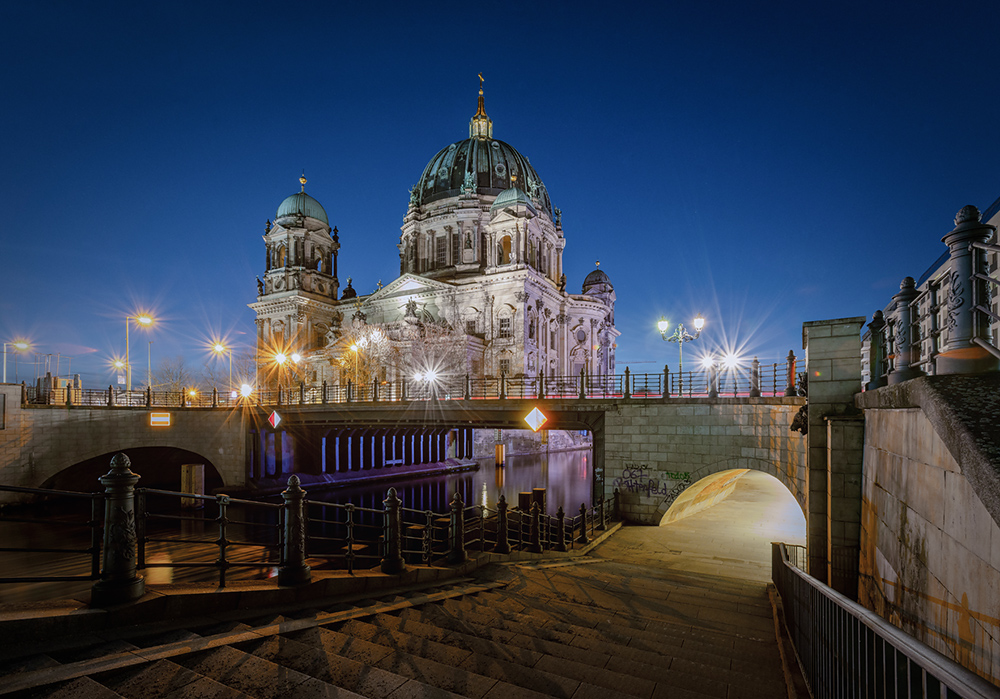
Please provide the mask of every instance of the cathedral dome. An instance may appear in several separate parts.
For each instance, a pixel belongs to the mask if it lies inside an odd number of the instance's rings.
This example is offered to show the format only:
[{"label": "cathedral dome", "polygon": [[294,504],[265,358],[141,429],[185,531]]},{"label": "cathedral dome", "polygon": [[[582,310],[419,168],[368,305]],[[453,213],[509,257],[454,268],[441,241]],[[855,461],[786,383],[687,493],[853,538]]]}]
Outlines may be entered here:
[{"label": "cathedral dome", "polygon": [[606,285],[612,287],[610,279],[606,273],[598,268],[589,273],[584,280],[582,289],[585,295],[590,288],[599,285]]},{"label": "cathedral dome", "polygon": [[418,206],[462,194],[467,180],[479,195],[496,196],[511,186],[511,177],[515,176],[537,207],[545,210],[551,218],[552,208],[546,188],[537,173],[525,157],[509,144],[492,138],[492,122],[485,113],[482,92],[480,88],[479,109],[470,124],[470,138],[452,144],[441,150],[429,161],[412,193],[411,202]]},{"label": "cathedral dome", "polygon": [[304,176],[299,179],[303,190],[286,198],[279,207],[276,214],[276,220],[286,216],[302,215],[316,219],[329,226],[328,216],[320,203],[304,191],[306,180]]}]

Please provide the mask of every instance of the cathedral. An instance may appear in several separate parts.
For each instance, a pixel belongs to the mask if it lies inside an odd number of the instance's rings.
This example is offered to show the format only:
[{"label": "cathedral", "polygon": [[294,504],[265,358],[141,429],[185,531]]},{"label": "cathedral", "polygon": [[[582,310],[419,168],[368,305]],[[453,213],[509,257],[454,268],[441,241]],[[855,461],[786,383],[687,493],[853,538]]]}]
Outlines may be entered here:
[{"label": "cathedral", "polygon": [[400,277],[365,297],[355,293],[350,276],[342,290],[338,274],[339,235],[322,205],[305,191],[306,177],[300,178],[301,190],[284,199],[264,232],[265,267],[255,304],[258,352],[262,364],[270,357],[295,357],[294,380],[307,386],[367,384],[425,377],[519,377],[614,374],[615,361],[614,289],[607,274],[598,267],[585,276],[580,294],[569,293],[563,265],[564,235],[559,208],[553,208],[545,185],[526,157],[512,146],[493,137],[493,123],[486,113],[481,82],[477,110],[469,124],[469,137],[445,147],[432,157],[411,191],[398,242]]}]

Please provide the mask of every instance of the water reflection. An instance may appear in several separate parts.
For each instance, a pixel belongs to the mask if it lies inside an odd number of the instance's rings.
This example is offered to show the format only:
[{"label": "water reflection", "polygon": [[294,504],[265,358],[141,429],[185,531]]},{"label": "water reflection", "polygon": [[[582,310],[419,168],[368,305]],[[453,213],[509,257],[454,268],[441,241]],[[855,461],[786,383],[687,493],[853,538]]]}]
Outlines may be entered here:
[{"label": "water reflection", "polygon": [[479,460],[480,470],[417,479],[389,484],[383,483],[322,491],[317,489],[310,491],[310,498],[345,504],[349,502],[362,507],[381,508],[388,487],[394,487],[405,507],[444,513],[455,493],[459,492],[467,505],[483,505],[494,510],[502,493],[511,507],[517,506],[519,492],[529,492],[535,488],[545,488],[548,514],[554,514],[561,505],[568,515],[578,511],[581,504],[590,507],[592,503],[591,456],[590,450],[575,450],[538,455],[508,456],[503,466],[496,466],[493,457]]}]

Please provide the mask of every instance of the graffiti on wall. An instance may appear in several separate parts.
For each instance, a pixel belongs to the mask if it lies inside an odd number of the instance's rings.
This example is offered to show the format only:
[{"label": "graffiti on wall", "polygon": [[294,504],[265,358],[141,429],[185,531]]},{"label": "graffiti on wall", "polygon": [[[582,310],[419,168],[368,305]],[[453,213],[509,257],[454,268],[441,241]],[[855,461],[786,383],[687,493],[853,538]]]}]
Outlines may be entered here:
[{"label": "graffiti on wall", "polygon": [[659,496],[668,497],[675,496],[690,484],[690,472],[662,471],[649,469],[647,464],[630,462],[625,462],[622,476],[614,480],[614,487],[623,492],[632,493],[639,493],[649,497]]}]

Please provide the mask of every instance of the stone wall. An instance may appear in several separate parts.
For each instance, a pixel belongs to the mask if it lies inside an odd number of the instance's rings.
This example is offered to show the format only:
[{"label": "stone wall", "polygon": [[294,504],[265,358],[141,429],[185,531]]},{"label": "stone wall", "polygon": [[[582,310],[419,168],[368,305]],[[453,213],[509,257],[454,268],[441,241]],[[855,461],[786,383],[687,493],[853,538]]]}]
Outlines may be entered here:
[{"label": "stone wall", "polygon": [[[560,430],[549,430],[536,433],[529,430],[517,430],[503,429],[501,439],[506,448],[506,456],[525,455],[576,449],[588,449],[592,447],[592,438],[582,435],[580,431]],[[495,429],[475,429],[474,434],[474,458],[493,458],[495,454]]]},{"label": "stone wall", "polygon": [[[0,431],[0,484],[26,487],[41,487],[47,480],[60,471],[83,461],[106,454],[138,447],[169,447],[183,449],[200,455],[218,470],[225,485],[241,485],[245,483],[246,416],[239,412],[191,408],[162,410],[171,414],[171,427],[150,427],[150,410],[143,408],[122,408],[39,406],[21,406],[20,386],[0,385],[0,392],[4,397],[4,427]],[[0,493],[0,503],[24,499],[13,494]],[[141,467],[135,463],[134,469],[141,474]]]},{"label": "stone wall", "polygon": [[789,429],[794,415],[805,402],[805,398],[675,398],[662,402],[623,402],[607,410],[605,420],[605,497],[611,498],[616,488],[620,491],[621,514],[626,519],[639,523],[657,525],[676,498],[688,486],[711,474],[730,469],[746,469],[762,471],[779,479],[805,509],[806,495],[806,454],[804,436]]},{"label": "stone wall", "polygon": [[[979,377],[933,377],[913,380],[860,395],[857,402],[866,409],[859,601],[892,623],[995,684],[1000,684],[1000,528],[991,498],[999,476],[995,467],[976,474],[976,459],[969,442],[963,447],[963,422],[949,409],[947,394],[954,380],[983,384]],[[965,437],[981,440],[990,429],[971,421]],[[964,410],[974,402],[966,399],[956,402]],[[993,477],[993,487],[981,481]]]}]

